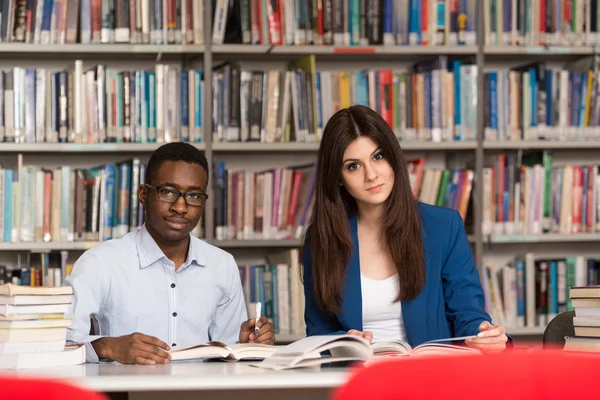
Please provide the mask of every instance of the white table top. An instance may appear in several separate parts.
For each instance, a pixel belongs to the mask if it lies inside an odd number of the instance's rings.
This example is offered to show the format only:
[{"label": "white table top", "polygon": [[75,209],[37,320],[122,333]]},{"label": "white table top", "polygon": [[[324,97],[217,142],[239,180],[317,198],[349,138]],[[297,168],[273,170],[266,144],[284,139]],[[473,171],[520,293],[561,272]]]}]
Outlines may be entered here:
[{"label": "white table top", "polygon": [[112,392],[197,390],[256,389],[332,388],[342,384],[347,380],[350,369],[344,368],[300,369],[277,372],[250,366],[249,363],[203,362],[178,362],[165,365],[153,365],[149,366],[110,364],[84,364],[76,366],[47,369],[1,370],[0,375],[18,375],[28,377],[65,380],[73,384],[97,391]]}]

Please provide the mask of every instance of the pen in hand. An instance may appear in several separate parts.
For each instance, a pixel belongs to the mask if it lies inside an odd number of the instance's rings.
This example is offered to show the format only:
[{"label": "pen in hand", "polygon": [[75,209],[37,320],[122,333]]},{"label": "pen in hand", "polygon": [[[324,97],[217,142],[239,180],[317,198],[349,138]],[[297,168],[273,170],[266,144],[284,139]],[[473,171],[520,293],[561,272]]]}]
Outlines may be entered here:
[{"label": "pen in hand", "polygon": [[255,319],[255,325],[254,332],[255,336],[259,336],[260,334],[260,330],[258,326],[259,319],[261,318],[261,310],[262,306],[261,302],[257,302],[256,304]]}]

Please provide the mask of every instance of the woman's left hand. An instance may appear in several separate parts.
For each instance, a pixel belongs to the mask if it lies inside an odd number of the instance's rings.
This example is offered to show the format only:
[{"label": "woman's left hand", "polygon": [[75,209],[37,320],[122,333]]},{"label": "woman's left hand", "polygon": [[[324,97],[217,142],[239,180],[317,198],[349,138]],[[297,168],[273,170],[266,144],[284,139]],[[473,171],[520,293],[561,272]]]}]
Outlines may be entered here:
[{"label": "woman's left hand", "polygon": [[493,325],[486,321],[484,321],[479,327],[480,333],[476,336],[478,338],[468,339],[464,342],[469,346],[478,349],[485,353],[497,353],[505,350],[508,339],[504,326]]}]

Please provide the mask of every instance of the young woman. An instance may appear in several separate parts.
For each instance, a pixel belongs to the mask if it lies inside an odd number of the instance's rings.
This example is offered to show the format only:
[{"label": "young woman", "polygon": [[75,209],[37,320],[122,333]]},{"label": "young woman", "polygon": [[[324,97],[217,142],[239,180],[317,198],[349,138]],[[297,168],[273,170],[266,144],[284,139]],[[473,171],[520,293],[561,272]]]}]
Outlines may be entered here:
[{"label": "young woman", "polygon": [[304,241],[303,261],[304,265],[305,315],[308,336],[347,333],[361,336],[370,341],[405,340],[413,347],[429,340],[474,335],[479,337],[465,341],[468,345],[486,352],[503,351],[508,340],[503,327],[492,325],[490,316],[484,311],[484,295],[460,214],[453,210],[424,204],[415,200],[410,187],[408,173],[399,143],[389,126],[375,111],[363,106],[354,106],[339,111],[329,121],[324,129],[318,154],[314,207],[312,219]]}]

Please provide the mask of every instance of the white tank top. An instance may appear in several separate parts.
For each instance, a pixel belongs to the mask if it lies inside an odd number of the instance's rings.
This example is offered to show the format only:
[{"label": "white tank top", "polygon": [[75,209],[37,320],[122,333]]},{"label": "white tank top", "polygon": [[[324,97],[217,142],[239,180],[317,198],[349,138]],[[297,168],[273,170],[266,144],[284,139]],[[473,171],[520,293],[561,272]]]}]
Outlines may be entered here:
[{"label": "white tank top", "polygon": [[401,301],[395,302],[394,301],[398,293],[398,273],[384,280],[376,280],[366,277],[361,272],[362,313],[363,331],[371,331],[373,334],[373,342],[407,341],[403,323]]}]

